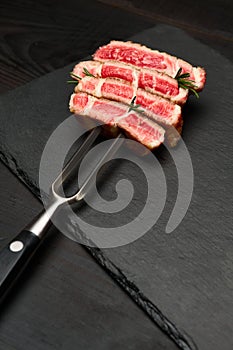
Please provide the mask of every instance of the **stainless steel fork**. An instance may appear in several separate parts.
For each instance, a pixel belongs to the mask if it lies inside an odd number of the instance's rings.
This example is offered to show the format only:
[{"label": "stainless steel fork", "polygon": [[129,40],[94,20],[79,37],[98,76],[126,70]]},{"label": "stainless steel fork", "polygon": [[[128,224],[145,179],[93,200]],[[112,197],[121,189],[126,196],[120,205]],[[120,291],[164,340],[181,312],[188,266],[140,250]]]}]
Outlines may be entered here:
[{"label": "stainless steel fork", "polygon": [[55,212],[66,203],[72,204],[83,199],[95,181],[96,175],[101,166],[107,161],[111,159],[123,142],[124,138],[122,134],[119,134],[110,147],[101,158],[98,163],[90,173],[82,185],[76,193],[69,197],[63,197],[58,193],[65,180],[68,178],[75,166],[80,163],[86,153],[90,148],[100,133],[100,126],[93,129],[82,145],[75,153],[63,170],[52,184],[51,187],[51,193],[48,208],[44,210],[22,231],[8,244],[0,251],[0,301],[2,300],[32,257],[47,232],[47,231],[51,224],[51,219]]}]

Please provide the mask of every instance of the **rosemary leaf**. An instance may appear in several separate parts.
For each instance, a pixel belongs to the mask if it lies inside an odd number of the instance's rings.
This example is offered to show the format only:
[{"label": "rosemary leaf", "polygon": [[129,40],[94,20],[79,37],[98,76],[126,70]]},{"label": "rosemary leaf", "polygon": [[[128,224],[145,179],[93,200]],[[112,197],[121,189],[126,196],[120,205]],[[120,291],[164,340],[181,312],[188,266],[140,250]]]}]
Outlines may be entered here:
[{"label": "rosemary leaf", "polygon": [[130,105],[128,111],[129,113],[131,111],[142,112],[140,113],[145,112],[141,109],[138,108],[142,106],[140,105]]},{"label": "rosemary leaf", "polygon": [[141,109],[138,109],[142,106],[139,104],[134,104],[136,99],[136,96],[134,96],[129,106],[128,112],[133,111],[139,112],[140,113],[145,112]]},{"label": "rosemary leaf", "polygon": [[175,77],[175,79],[179,79],[177,78],[179,77],[181,72],[182,72],[182,68],[179,68],[179,69]]},{"label": "rosemary leaf", "polygon": [[74,77],[78,79],[78,80],[82,80],[80,79],[82,78],[72,72],[70,72],[71,77]]},{"label": "rosemary leaf", "polygon": [[182,70],[182,68],[179,68],[179,69],[175,77],[175,78],[178,82],[178,86],[184,89],[188,89],[190,91],[198,98],[199,98],[199,96],[196,90],[197,87],[196,86],[194,81],[190,79],[187,79],[191,76],[190,75],[189,73],[185,73],[181,74]]},{"label": "rosemary leaf", "polygon": [[131,102],[131,105],[134,105],[136,98],[136,96],[134,96]]},{"label": "rosemary leaf", "polygon": [[92,74],[84,67],[83,69],[83,73],[87,76],[94,77],[94,78],[96,77]]},{"label": "rosemary leaf", "polygon": [[69,80],[71,81],[67,81],[67,83],[73,83],[78,84],[78,81],[76,80]]},{"label": "rosemary leaf", "polygon": [[191,88],[189,90],[197,97],[195,98],[199,98],[199,95],[195,89]]},{"label": "rosemary leaf", "polygon": [[182,79],[189,78],[190,76],[190,74],[189,73],[186,73],[182,74],[177,78]]}]

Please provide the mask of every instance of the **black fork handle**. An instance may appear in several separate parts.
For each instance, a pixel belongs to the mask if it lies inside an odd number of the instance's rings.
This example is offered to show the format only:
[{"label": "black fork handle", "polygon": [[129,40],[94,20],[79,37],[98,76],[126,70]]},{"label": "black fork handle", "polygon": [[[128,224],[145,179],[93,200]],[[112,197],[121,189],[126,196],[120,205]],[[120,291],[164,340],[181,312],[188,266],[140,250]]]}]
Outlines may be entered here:
[{"label": "black fork handle", "polygon": [[27,230],[23,230],[9,243],[0,251],[0,302],[10,289],[28,263],[40,244],[41,239],[33,233]]}]

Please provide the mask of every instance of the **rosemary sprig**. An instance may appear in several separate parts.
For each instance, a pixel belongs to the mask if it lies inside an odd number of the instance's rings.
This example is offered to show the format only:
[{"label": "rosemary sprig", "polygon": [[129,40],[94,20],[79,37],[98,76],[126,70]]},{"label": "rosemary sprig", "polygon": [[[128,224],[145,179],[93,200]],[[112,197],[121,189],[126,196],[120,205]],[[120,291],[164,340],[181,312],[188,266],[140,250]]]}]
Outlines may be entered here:
[{"label": "rosemary sprig", "polygon": [[132,111],[141,112],[145,112],[141,109],[138,109],[142,106],[139,104],[135,104],[135,101],[136,97],[135,95],[131,102],[129,106],[128,112]]},{"label": "rosemary sprig", "polygon": [[83,73],[87,76],[94,77],[94,78],[96,77],[92,74],[84,67],[83,69]]},{"label": "rosemary sprig", "polygon": [[77,75],[72,72],[70,72],[70,76],[73,77],[74,77],[79,80],[81,80],[81,77]]},{"label": "rosemary sprig", "polygon": [[[72,80],[66,82],[68,83],[73,83],[77,84],[82,78],[74,73],[72,72],[70,72],[70,76],[76,78],[76,80]],[[88,71],[87,68],[84,67],[83,70],[83,74],[85,74],[87,76],[92,77],[96,77]]]},{"label": "rosemary sprig", "polygon": [[175,78],[178,82],[178,86],[184,89],[187,89],[191,91],[196,97],[197,98],[199,98],[199,96],[196,90],[195,91],[196,86],[193,80],[189,79],[190,75],[189,73],[185,73],[181,74],[182,70],[182,68],[179,68],[179,69],[175,77]]},{"label": "rosemary sprig", "polygon": [[75,79],[77,80],[70,80],[66,82],[68,83],[72,83],[70,84],[74,83],[72,84],[78,84],[79,80],[81,80],[81,77],[80,77],[72,72],[70,72],[70,76],[73,77],[77,78]]}]

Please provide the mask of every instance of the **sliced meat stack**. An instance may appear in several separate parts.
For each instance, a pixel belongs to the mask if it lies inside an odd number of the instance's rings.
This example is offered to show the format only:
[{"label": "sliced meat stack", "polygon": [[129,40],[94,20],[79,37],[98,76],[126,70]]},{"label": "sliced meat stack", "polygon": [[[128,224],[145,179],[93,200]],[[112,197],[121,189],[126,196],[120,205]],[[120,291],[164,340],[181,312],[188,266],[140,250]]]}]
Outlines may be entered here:
[{"label": "sliced meat stack", "polygon": [[130,137],[136,139],[150,149],[158,147],[164,140],[164,134],[173,147],[178,141],[177,132],[171,132],[176,129],[181,134],[182,127],[181,106],[186,102],[188,95],[188,90],[180,87],[177,79],[177,72],[182,69],[181,74],[188,73],[196,91],[202,91],[206,78],[205,70],[200,67],[195,67],[180,59],[140,45],[129,42],[112,41],[107,45],[99,48],[93,56],[94,60],[81,62],[74,67],[72,77],[78,81],[75,91],[70,100],[70,111],[98,120],[115,129],[120,128]]}]

